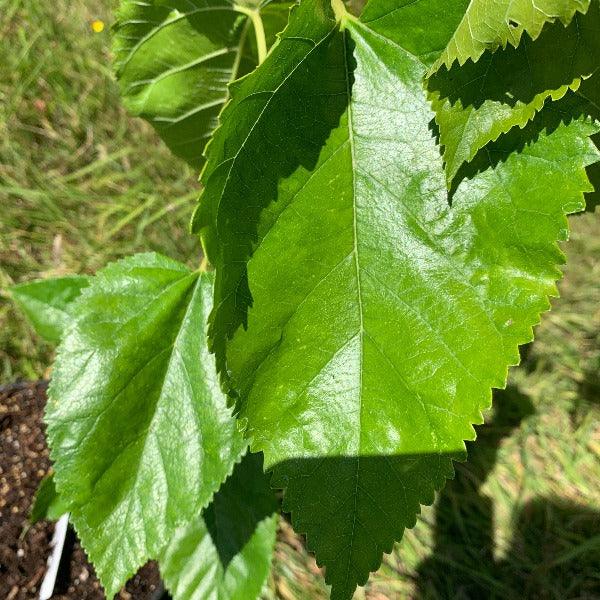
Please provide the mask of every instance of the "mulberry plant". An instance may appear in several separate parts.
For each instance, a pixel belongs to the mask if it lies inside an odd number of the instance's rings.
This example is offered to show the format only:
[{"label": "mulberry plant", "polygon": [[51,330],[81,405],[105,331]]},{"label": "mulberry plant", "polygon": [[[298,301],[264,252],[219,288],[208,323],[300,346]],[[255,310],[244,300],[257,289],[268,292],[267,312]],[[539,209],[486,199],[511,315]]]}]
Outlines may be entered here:
[{"label": "mulberry plant", "polygon": [[153,252],[124,258],[91,275],[16,285],[13,295],[41,332],[59,345],[45,414],[56,490],[110,598],[147,559],[157,559],[166,586],[174,599],[257,599],[268,576],[279,511],[285,511],[324,571],[333,599],[349,600],[435,495],[453,475],[453,460],[465,460],[465,440],[472,440],[496,388],[505,387],[508,368],[519,363],[519,346],[533,340],[533,329],[555,295],[564,257],[557,243],[568,239],[568,215],[583,210],[598,152],[600,17],[599,0],[371,0],[352,11],[339,0],[301,0],[297,3],[250,0],[121,0],[113,32],[116,73],[128,111],[149,121],[172,151],[201,172],[202,191],[190,229],[200,239],[204,261],[196,270]]}]

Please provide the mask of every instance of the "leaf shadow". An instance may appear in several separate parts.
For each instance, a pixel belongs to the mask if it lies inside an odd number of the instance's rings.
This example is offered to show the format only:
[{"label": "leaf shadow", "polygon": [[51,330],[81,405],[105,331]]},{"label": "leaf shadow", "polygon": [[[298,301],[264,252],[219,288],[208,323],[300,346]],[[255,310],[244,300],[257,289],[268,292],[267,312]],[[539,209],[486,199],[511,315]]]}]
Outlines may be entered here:
[{"label": "leaf shadow", "polygon": [[[515,153],[520,153],[528,146],[535,143],[542,134],[550,135],[562,125],[567,125],[581,118],[600,120],[600,84],[600,77],[595,77],[583,82],[579,91],[569,93],[563,98],[554,102],[549,102],[522,128],[515,127],[480,149],[472,160],[462,164],[452,182],[448,197],[450,206],[458,189],[463,180],[469,180],[489,169],[494,169],[499,164],[505,162]],[[586,167],[586,171],[595,191],[586,193],[586,210],[593,212],[600,201],[600,163],[595,163]],[[590,138],[596,146],[600,149],[600,135],[596,134]],[[593,92],[598,98],[591,98],[589,92]]]},{"label": "leaf shadow", "polygon": [[[589,179],[594,188],[594,191],[585,194],[586,204],[586,211],[589,212],[594,213],[600,205],[600,163],[596,163],[586,168]],[[595,143],[596,147],[600,148],[600,134],[597,134],[592,137],[593,142]],[[594,118],[599,118],[600,114],[594,116]]]},{"label": "leaf shadow", "polygon": [[[562,591],[556,597],[589,597],[597,579],[596,567],[600,552],[600,513],[587,507],[553,498],[539,498],[528,502],[518,510],[514,537],[504,558],[495,559],[494,510],[492,500],[482,492],[482,487],[495,465],[502,442],[534,412],[532,401],[515,387],[510,386],[505,390],[495,392],[494,412],[489,422],[477,428],[478,440],[467,444],[470,459],[463,463],[455,463],[455,475],[440,492],[435,508],[433,553],[417,567],[415,600],[450,598],[477,600],[491,598],[545,598],[544,593],[554,587]],[[307,504],[306,515],[300,515],[294,505],[284,502],[284,511],[292,511],[292,520],[297,531],[308,536],[308,548],[314,551],[316,539],[321,552],[318,566],[324,566],[328,583],[336,585],[338,597],[350,597],[355,581],[347,581],[337,573],[327,573],[332,561],[336,570],[341,546],[349,543],[350,528],[354,520],[350,501],[343,502],[346,481],[356,477],[357,457],[328,457],[320,459],[301,459],[276,465],[273,483],[277,487],[291,485],[293,494],[299,496],[299,503]],[[415,481],[410,479],[411,466],[419,461],[432,461],[434,457],[427,455],[409,456],[360,456],[361,482],[368,494],[357,503],[376,497],[382,517],[381,521],[359,520],[371,538],[370,543],[380,551],[386,538],[393,534],[398,540],[412,506],[406,509],[406,500],[401,491],[391,494],[388,478],[382,476],[392,463],[396,472],[406,474],[405,484],[409,490]],[[313,488],[317,471],[330,481],[330,488],[323,487],[318,494]],[[362,551],[355,552],[354,559],[359,567],[373,569]],[[337,519],[314,519],[317,512],[323,515],[337,515]],[[368,507],[364,506],[360,517],[365,517]],[[287,473],[287,480],[282,479],[281,472]]]},{"label": "leaf shadow", "polygon": [[[597,33],[600,29],[600,3],[593,2],[586,14],[577,13],[566,28],[560,21],[546,25],[537,39],[533,41],[526,32],[517,48],[511,45],[493,52],[487,52],[476,62],[469,60],[461,66],[455,63],[450,69],[444,66],[429,77],[426,83],[429,94],[453,105],[458,104],[465,109],[469,107],[480,109],[485,102],[513,107],[530,103],[536,96],[573,84],[574,80],[584,78],[577,91],[569,90],[563,98],[553,101],[547,99],[542,110],[522,129],[516,127],[481,149],[471,161],[463,164],[453,178],[449,192],[450,206],[461,181],[503,162],[514,152],[521,152],[525,146],[535,142],[543,131],[551,134],[561,123],[567,124],[577,118],[588,117],[596,120],[600,119],[600,37]],[[596,164],[586,168],[595,190],[600,190],[600,165]],[[594,211],[600,202],[600,192],[586,193],[587,211]],[[430,127],[439,143],[439,130],[435,121]],[[599,148],[600,136],[594,136],[594,141]],[[493,116],[491,108],[489,118]]]},{"label": "leaf shadow", "polygon": [[519,102],[527,104],[533,100],[536,95],[571,84],[575,78],[588,76],[600,68],[600,38],[597,33],[600,29],[600,4],[593,2],[586,14],[576,13],[570,24],[566,27],[558,20],[545,26],[540,36],[533,41],[526,31],[518,47],[509,44],[503,49],[485,53],[476,63],[469,59],[462,67],[456,63],[449,69],[444,65],[428,79],[427,85],[429,92],[449,101],[453,105],[459,102],[463,108],[471,107],[478,108],[486,101],[494,101],[514,107]]},{"label": "leaf shadow", "polygon": [[[210,230],[212,223],[220,223],[218,254],[212,239],[205,240],[208,248],[215,248],[215,256],[227,264],[227,269],[216,268],[215,298],[222,298],[213,312],[211,333],[219,371],[225,372],[225,340],[230,339],[240,326],[247,327],[247,314],[253,300],[248,280],[248,261],[261,243],[259,229],[266,208],[275,202],[281,202],[280,185],[286,185],[291,174],[305,172],[307,185],[318,164],[327,141],[338,126],[350,101],[356,66],[353,56],[354,41],[337,27],[316,45],[284,78],[285,83],[269,99],[269,119],[257,118],[251,131],[252,139],[261,140],[256,144],[245,143],[243,167],[230,172],[230,159],[223,162],[208,174],[209,178],[227,181],[227,202],[214,202],[204,194],[197,217],[196,226],[201,231]],[[229,107],[228,122],[232,124],[239,106],[243,104],[244,110],[262,114],[266,92],[254,92],[245,97],[242,91],[243,80]],[[275,65],[289,44],[298,44],[298,37],[292,33],[283,37],[263,65],[267,68]],[[224,148],[224,156],[232,153]],[[228,226],[235,222],[235,231]],[[302,3],[296,10],[303,10]]]},{"label": "leaf shadow", "polygon": [[600,360],[597,369],[589,369],[584,372],[584,379],[579,384],[579,392],[578,396],[582,398],[584,402],[588,403],[590,405],[600,405]]},{"label": "leaf shadow", "polygon": [[576,429],[580,427],[589,417],[593,418],[593,410],[600,408],[600,360],[596,360],[597,365],[593,365],[583,370],[583,378],[576,383],[578,389],[569,413],[572,426]]},{"label": "leaf shadow", "polygon": [[[283,510],[291,515],[291,521],[296,531],[306,536],[308,549],[317,552],[318,565],[325,567],[327,582],[335,587],[337,597],[351,597],[356,584],[363,585],[369,572],[376,568],[383,552],[390,552],[394,541],[401,538],[405,528],[414,526],[421,504],[431,504],[434,500],[434,490],[441,490],[445,485],[463,487],[473,480],[483,480],[494,464],[500,441],[534,409],[528,399],[510,387],[497,403],[496,416],[492,424],[480,427],[477,444],[468,444],[474,458],[469,463],[469,477],[463,477],[464,465],[451,462],[465,460],[465,453],[459,451],[434,454],[335,456],[286,460],[274,466],[272,486],[285,489]],[[491,546],[486,541],[490,534],[484,530],[484,536],[475,546],[481,548]],[[479,485],[474,490],[474,504],[478,502]],[[452,477],[455,470],[457,479],[447,484],[447,479]]]},{"label": "leaf shadow", "polygon": [[[419,565],[416,576],[416,600],[451,597],[472,600],[491,598],[521,598],[572,597],[591,598],[598,585],[596,568],[600,557],[600,512],[578,504],[554,498],[537,498],[526,503],[516,515],[513,539],[504,557],[495,559],[494,514],[492,500],[481,492],[481,487],[493,469],[501,441],[532,412],[531,402],[513,387],[497,394],[495,415],[491,422],[478,428],[478,441],[469,445],[469,462],[457,466],[455,479],[449,483],[440,495],[435,512],[435,545],[432,554]],[[556,594],[547,596],[550,589]]]},{"label": "leaf shadow", "polygon": [[260,523],[277,511],[279,503],[269,485],[269,478],[263,471],[263,455],[248,453],[235,467],[233,473],[222,485],[207,508],[203,512],[203,518],[218,554],[224,571],[235,556],[240,553],[254,534]]}]

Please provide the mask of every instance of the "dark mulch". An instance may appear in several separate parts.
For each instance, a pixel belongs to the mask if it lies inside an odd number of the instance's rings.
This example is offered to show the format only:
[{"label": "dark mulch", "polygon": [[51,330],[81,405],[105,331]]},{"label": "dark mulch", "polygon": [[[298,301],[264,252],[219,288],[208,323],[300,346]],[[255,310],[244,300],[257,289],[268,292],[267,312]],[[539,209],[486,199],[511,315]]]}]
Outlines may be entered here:
[{"label": "dark mulch", "polygon": [[[50,466],[42,421],[43,409],[46,399],[46,383],[28,383],[0,387],[0,598],[7,600],[21,600],[37,598],[45,572],[54,527],[52,523],[44,521],[30,527],[27,521],[34,495],[41,479],[47,474]],[[103,600],[105,596],[91,566],[75,536],[71,535],[67,542],[54,596],[58,600]],[[160,585],[158,571],[155,564],[149,562],[128,584],[118,597],[122,600],[154,600]]]}]

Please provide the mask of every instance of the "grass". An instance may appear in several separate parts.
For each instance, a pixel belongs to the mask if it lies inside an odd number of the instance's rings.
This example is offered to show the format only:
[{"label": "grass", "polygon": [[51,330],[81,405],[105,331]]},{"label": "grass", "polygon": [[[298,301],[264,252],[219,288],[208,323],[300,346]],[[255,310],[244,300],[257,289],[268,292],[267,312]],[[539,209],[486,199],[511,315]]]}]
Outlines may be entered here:
[{"label": "grass", "polygon": [[[197,176],[175,159],[145,124],[128,118],[121,106],[117,89],[111,75],[108,26],[102,33],[94,33],[90,24],[96,17],[110,23],[110,2],[59,1],[39,4],[30,0],[0,0],[0,122],[0,289],[18,281],[71,272],[93,272],[111,259],[149,248],[186,261],[197,261],[198,243],[187,233],[187,223],[198,191]],[[49,363],[50,348],[36,339],[8,302],[0,300],[0,381],[40,377]]]},{"label": "grass", "polygon": [[[423,515],[357,597],[373,600],[415,598],[600,599],[600,302],[600,213],[572,217],[573,240],[565,246],[569,261],[559,298],[538,328],[536,342],[523,350],[523,364],[512,372],[508,391],[496,393],[496,410],[479,430],[479,442],[470,449],[470,462],[457,466],[457,477]],[[110,71],[109,32],[93,33],[90,22],[98,18],[110,24],[109,1],[57,0],[51,4],[22,0],[0,0],[0,228],[0,289],[19,281],[71,272],[93,272],[108,261],[136,251],[152,249],[194,264],[199,254],[197,243],[187,233],[187,223],[198,189],[197,178],[161,144],[148,126],[124,114]],[[8,301],[0,297],[0,383],[43,377],[51,360],[52,348],[39,341]],[[326,590],[318,569],[288,525],[282,524],[272,577],[264,599],[326,599]]]}]

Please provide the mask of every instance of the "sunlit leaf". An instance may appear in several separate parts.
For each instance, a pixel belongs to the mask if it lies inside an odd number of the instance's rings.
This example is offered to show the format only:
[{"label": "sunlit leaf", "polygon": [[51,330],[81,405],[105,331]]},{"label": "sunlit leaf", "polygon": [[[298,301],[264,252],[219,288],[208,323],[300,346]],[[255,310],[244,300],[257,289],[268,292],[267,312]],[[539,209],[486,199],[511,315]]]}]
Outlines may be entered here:
[{"label": "sunlit leaf", "polygon": [[70,308],[74,321],[60,345],[49,396],[46,417],[57,490],[71,513],[71,519],[109,597],[113,596],[131,575],[150,558],[156,558],[179,527],[195,520],[246,448],[217,380],[214,362],[206,347],[205,326],[212,295],[212,277],[189,270],[186,266],[155,254],[142,254],[111,264],[97,274],[86,291]]},{"label": "sunlit leaf", "polygon": [[203,181],[206,187],[195,221],[217,270],[211,334],[255,450],[264,450],[266,466],[274,470],[274,484],[286,489],[284,507],[326,571],[333,598],[349,598],[415,519],[420,504],[430,502],[452,472],[451,459],[464,454],[464,439],[474,439],[473,427],[491,401],[491,388],[505,386],[508,366],[519,362],[518,346],[533,339],[532,329],[555,294],[563,257],[556,242],[567,238],[567,214],[584,208],[583,192],[591,190],[584,168],[600,157],[588,137],[598,129],[584,119],[523,130],[520,139],[500,141],[490,150],[489,161],[462,181],[452,198],[448,195],[440,150],[431,126],[434,117],[422,82],[434,55],[452,35],[456,22],[441,20],[432,25],[430,39],[422,15],[442,14],[448,4],[439,0],[419,1],[423,13],[389,0],[372,0],[360,21],[343,15],[340,27],[326,1],[304,0],[294,12],[279,44],[260,68],[235,86],[211,146]]}]

